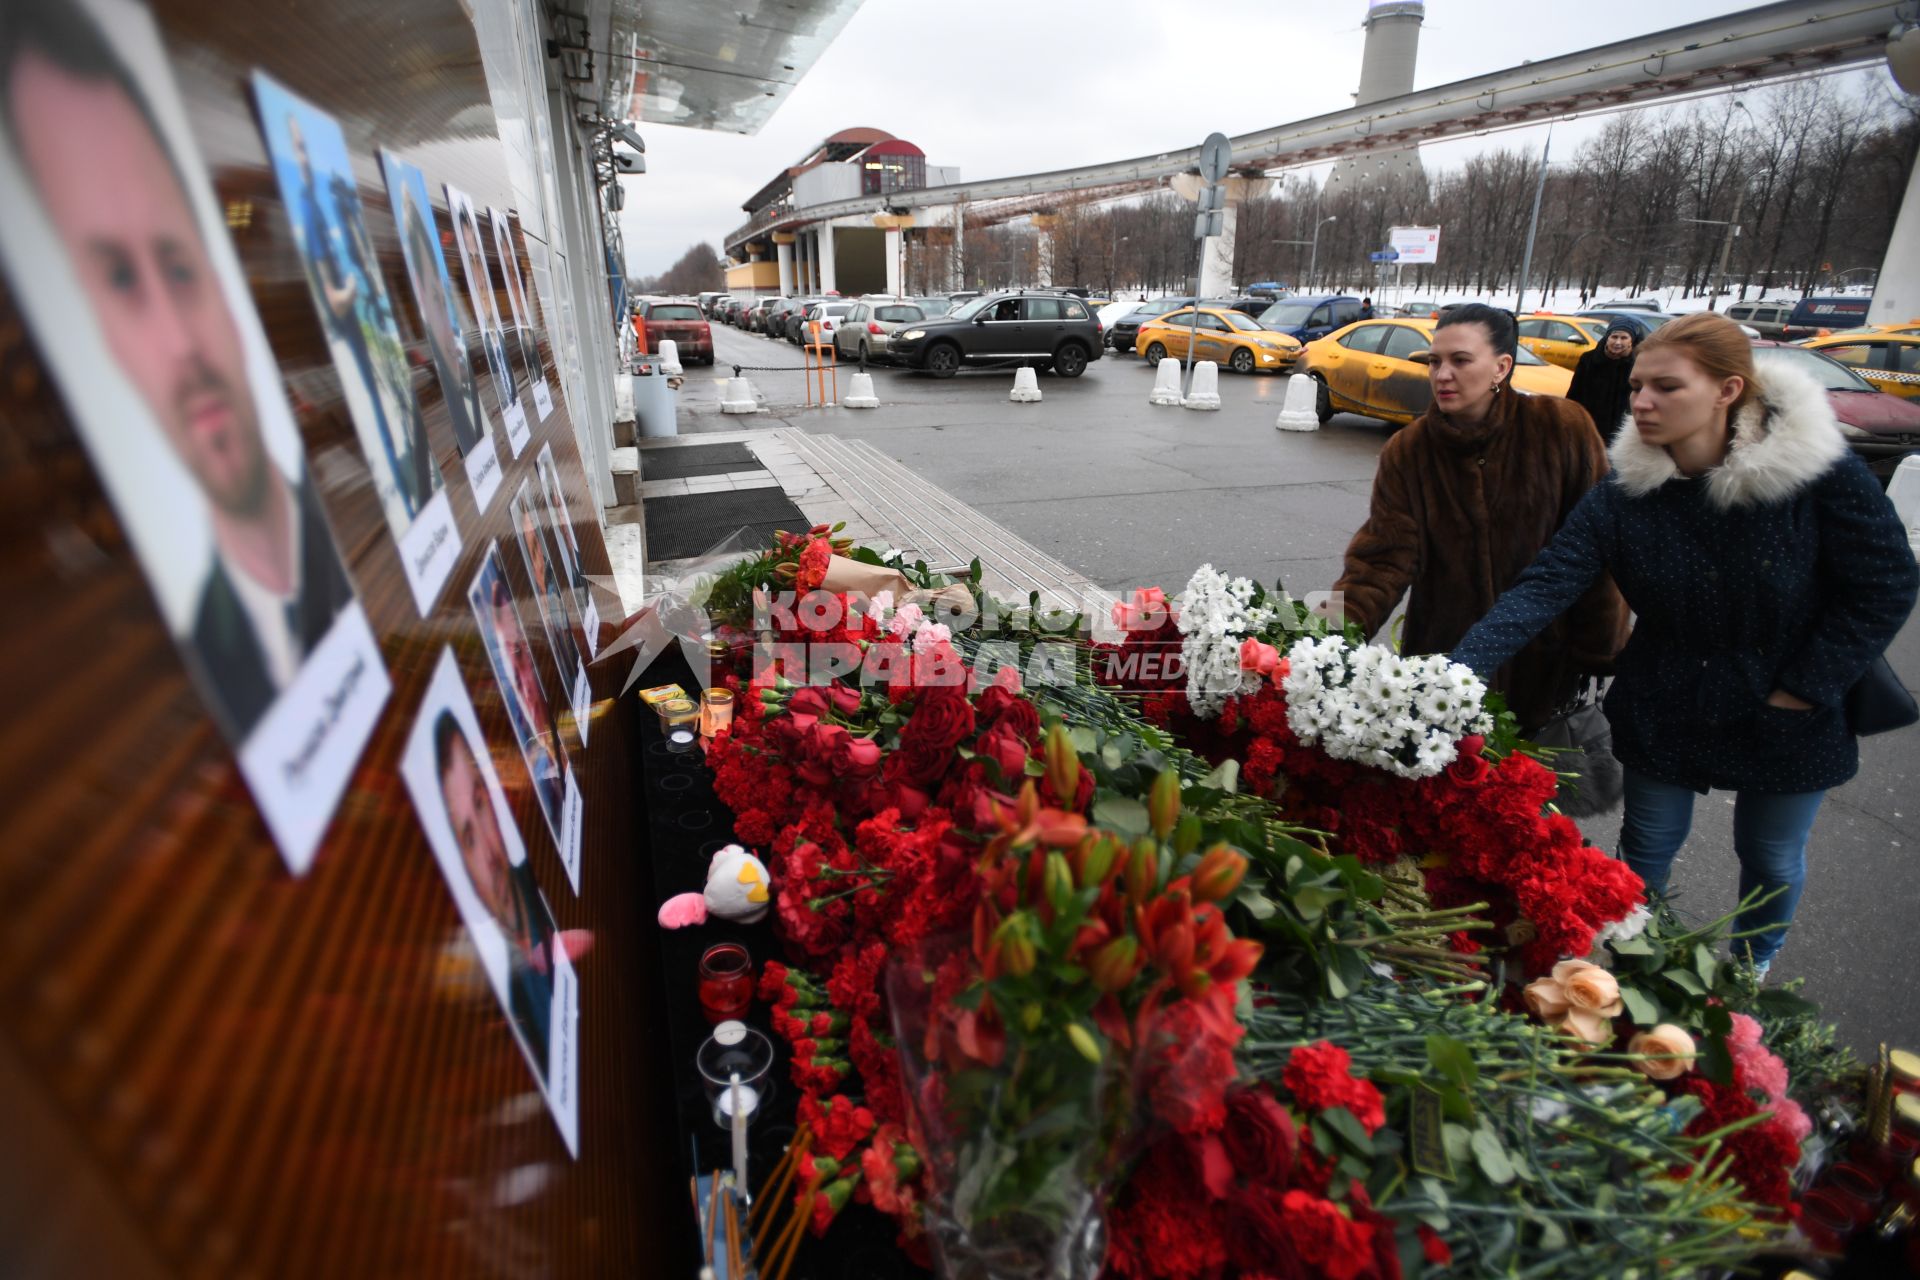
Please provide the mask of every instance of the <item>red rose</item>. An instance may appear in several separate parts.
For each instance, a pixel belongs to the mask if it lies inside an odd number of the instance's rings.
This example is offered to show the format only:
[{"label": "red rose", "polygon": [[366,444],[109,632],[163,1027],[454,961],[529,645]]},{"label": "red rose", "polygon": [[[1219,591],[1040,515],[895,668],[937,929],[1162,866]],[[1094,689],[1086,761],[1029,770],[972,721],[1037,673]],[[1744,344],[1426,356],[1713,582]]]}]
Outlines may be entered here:
[{"label": "red rose", "polygon": [[1485,757],[1476,752],[1470,753],[1462,750],[1454,762],[1447,766],[1446,773],[1450,781],[1460,786],[1480,786],[1493,771]]},{"label": "red rose", "polygon": [[1021,701],[1012,690],[996,682],[980,693],[977,704],[978,715],[984,720],[995,720],[1015,703]]},{"label": "red rose", "polygon": [[1483,735],[1476,734],[1463,737],[1458,744],[1458,751],[1463,756],[1471,755],[1480,756],[1486,743]]},{"label": "red rose", "polygon": [[1230,1094],[1227,1101],[1228,1117],[1221,1136],[1236,1172],[1248,1180],[1278,1187],[1285,1183],[1290,1173],[1297,1144],[1297,1137],[1291,1117],[1265,1089],[1240,1089]]},{"label": "red rose", "polygon": [[1348,1219],[1334,1203],[1298,1189],[1286,1191],[1282,1198],[1282,1216],[1285,1232],[1302,1262],[1315,1273],[1333,1280],[1355,1280],[1370,1269],[1373,1259],[1371,1230]]},{"label": "red rose", "polygon": [[825,693],[819,688],[812,686],[804,686],[794,691],[787,700],[787,709],[789,714],[810,716],[816,718],[826,714],[829,704]]},{"label": "red rose", "polygon": [[1019,787],[1030,753],[1028,744],[1004,728],[996,728],[978,739],[975,749],[982,758],[992,761],[999,768],[1002,778],[1009,786]]},{"label": "red rose", "polygon": [[829,759],[842,743],[851,738],[851,732],[844,726],[820,723],[815,725],[806,736],[804,747],[806,753],[816,759],[824,760]]},{"label": "red rose", "polygon": [[829,688],[829,696],[833,709],[843,716],[850,716],[858,712],[863,696],[860,691],[844,684],[836,683]]},{"label": "red rose", "polygon": [[829,764],[835,775],[841,778],[858,780],[871,776],[879,770],[882,752],[878,744],[870,739],[848,735],[836,743],[829,758]]},{"label": "red rose", "polygon": [[1039,715],[1033,704],[1025,699],[1016,697],[994,718],[996,727],[1007,729],[1029,743],[1038,741],[1041,731]]},{"label": "red rose", "polygon": [[977,723],[973,706],[963,696],[927,696],[923,693],[902,731],[903,747],[912,742],[948,752],[972,734]]}]

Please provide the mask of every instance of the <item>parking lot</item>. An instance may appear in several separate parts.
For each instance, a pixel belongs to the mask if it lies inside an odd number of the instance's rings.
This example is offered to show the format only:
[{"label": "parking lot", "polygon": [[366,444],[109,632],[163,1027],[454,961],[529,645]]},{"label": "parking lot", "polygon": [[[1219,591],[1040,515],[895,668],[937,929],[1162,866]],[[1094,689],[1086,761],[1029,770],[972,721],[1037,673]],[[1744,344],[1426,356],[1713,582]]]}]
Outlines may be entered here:
[{"label": "parking lot", "polygon": [[[989,517],[1107,587],[1159,585],[1176,592],[1201,562],[1303,593],[1331,585],[1348,538],[1365,516],[1376,459],[1389,431],[1369,419],[1342,414],[1321,432],[1293,433],[1273,429],[1287,386],[1283,377],[1221,375],[1219,412],[1150,407],[1147,397],[1154,373],[1138,358],[1108,354],[1075,380],[1042,374],[1040,404],[1010,404],[1011,371],[966,371],[947,381],[883,368],[874,372],[879,410],[805,409],[799,348],[715,325],[716,368],[690,368],[679,415],[681,432],[783,425],[866,440]],[[1920,892],[1920,727],[1862,742],[1862,773],[1828,798],[1816,827],[1799,927],[1774,969],[1777,979],[1809,978],[1809,990],[1848,1037],[1873,1029],[1899,1043],[1920,1044],[1920,1016],[1897,977]],[[1731,796],[1714,793],[1696,806],[1695,834],[1673,874],[1685,910],[1705,917],[1730,910],[1736,898]],[[750,373],[769,409],[751,419],[721,416],[717,383],[734,364],[791,367],[792,372]],[[1888,655],[1911,688],[1920,676],[1920,621],[1910,621]],[[1612,848],[1618,822],[1603,818],[1583,823],[1591,841]]]}]

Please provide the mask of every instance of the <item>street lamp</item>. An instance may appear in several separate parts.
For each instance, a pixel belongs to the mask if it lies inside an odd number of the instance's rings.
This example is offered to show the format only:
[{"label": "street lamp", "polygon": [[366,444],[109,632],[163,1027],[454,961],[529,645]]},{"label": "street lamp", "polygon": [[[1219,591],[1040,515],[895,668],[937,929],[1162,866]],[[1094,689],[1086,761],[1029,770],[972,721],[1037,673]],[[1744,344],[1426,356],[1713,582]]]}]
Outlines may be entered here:
[{"label": "street lamp", "polygon": [[1315,224],[1313,233],[1309,275],[1309,287],[1313,287],[1311,282],[1317,279],[1317,243],[1321,226],[1327,223],[1337,221],[1337,215],[1328,215]]}]

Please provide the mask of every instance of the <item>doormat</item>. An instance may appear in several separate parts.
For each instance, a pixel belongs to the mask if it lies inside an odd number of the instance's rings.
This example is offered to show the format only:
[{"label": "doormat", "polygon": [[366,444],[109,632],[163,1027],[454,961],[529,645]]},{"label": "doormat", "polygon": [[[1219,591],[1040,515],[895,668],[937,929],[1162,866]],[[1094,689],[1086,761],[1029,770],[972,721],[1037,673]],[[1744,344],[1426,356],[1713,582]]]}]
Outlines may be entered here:
[{"label": "doormat", "polygon": [[748,470],[765,470],[764,466],[750,451],[744,443],[730,442],[707,445],[646,449],[641,452],[641,477],[643,481],[692,478]]},{"label": "doormat", "polygon": [[762,550],[771,544],[775,530],[803,531],[811,523],[780,487],[769,487],[680,496],[647,498],[642,504],[648,561],[674,560],[706,554],[724,543],[737,550]]}]

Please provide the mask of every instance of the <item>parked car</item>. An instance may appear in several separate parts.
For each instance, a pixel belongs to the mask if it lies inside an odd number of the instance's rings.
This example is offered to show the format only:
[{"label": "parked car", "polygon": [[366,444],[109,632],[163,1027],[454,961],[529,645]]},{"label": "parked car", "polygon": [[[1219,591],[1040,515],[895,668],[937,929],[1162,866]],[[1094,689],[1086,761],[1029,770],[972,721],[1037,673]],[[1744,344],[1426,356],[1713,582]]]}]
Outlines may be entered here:
[{"label": "parked car", "polygon": [[1665,314],[1632,308],[1613,309],[1609,308],[1594,308],[1573,313],[1578,317],[1598,320],[1604,325],[1619,321],[1633,326],[1637,332],[1637,340],[1643,340],[1655,330],[1674,317]]},{"label": "parked car", "polygon": [[727,295],[722,291],[703,291],[698,294],[696,301],[703,315],[711,320],[714,308],[718,301]]},{"label": "parked car", "polygon": [[865,364],[891,363],[891,340],[898,330],[939,316],[945,312],[930,314],[916,300],[862,300],[852,305],[843,321],[833,330],[836,358]]},{"label": "parked car", "polygon": [[820,327],[820,341],[823,345],[831,340],[835,331],[855,304],[844,301],[829,301],[815,304],[802,312],[797,309],[789,312],[787,319],[789,340],[800,346],[809,340],[810,326],[817,323]]},{"label": "parked car", "polygon": [[1101,326],[1089,308],[1079,299],[1054,293],[1023,291],[978,297],[944,317],[905,327],[893,334],[889,350],[897,362],[948,378],[966,364],[1024,359],[1042,370],[1049,369],[1066,378],[1078,377],[1103,351]]},{"label": "parked car", "polygon": [[1136,350],[1151,366],[1168,356],[1185,360],[1190,342],[1195,360],[1211,360],[1238,373],[1251,374],[1258,370],[1284,372],[1292,369],[1302,348],[1297,339],[1262,328],[1256,320],[1236,309],[1216,307],[1185,308],[1154,318],[1141,325],[1136,336]]},{"label": "parked car", "polygon": [[1431,300],[1414,300],[1400,304],[1394,313],[1401,318],[1412,318],[1433,319],[1438,317],[1441,303]]},{"label": "parked car", "polygon": [[823,299],[815,297],[782,298],[761,314],[758,328],[767,338],[780,339],[785,337],[787,317],[797,308],[803,309]]},{"label": "parked car", "polygon": [[960,290],[949,293],[950,310],[956,308],[962,304],[982,296],[982,291],[976,290]]},{"label": "parked car", "polygon": [[926,318],[935,318],[947,314],[953,304],[949,297],[942,295],[929,295],[908,298],[903,301],[920,308]]},{"label": "parked car", "polygon": [[1867,331],[1877,333],[1887,333],[1901,335],[1920,335],[1920,319],[1911,319],[1904,322],[1874,326],[1870,326]]},{"label": "parked car", "polygon": [[1747,301],[1730,304],[1725,313],[1727,318],[1750,328],[1766,339],[1776,339],[1783,335],[1795,304],[1790,301]]},{"label": "parked car", "polygon": [[1191,296],[1156,299],[1142,303],[1113,323],[1107,330],[1107,344],[1117,352],[1135,350],[1135,342],[1140,327],[1147,321],[1180,308],[1193,305],[1196,299]]},{"label": "parked car", "polygon": [[1852,448],[1886,484],[1903,458],[1920,452],[1920,404],[1876,389],[1856,370],[1840,363],[1821,350],[1765,339],[1754,344],[1755,363],[1763,379],[1770,364],[1791,365],[1814,378],[1828,393],[1829,401]]},{"label": "parked car", "polygon": [[1663,311],[1662,305],[1656,299],[1616,299],[1596,303],[1596,308],[1604,310],[1630,310],[1659,313]]},{"label": "parked car", "polygon": [[1859,330],[1808,339],[1798,345],[1816,351],[1848,367],[1878,390],[1909,400],[1920,400],[1920,334],[1904,334]]},{"label": "parked car", "polygon": [[[1305,346],[1300,367],[1317,382],[1316,412],[1324,424],[1337,412],[1353,412],[1404,427],[1426,411],[1432,400],[1425,357],[1437,326],[1436,320],[1378,319],[1349,325]],[[1509,384],[1519,393],[1564,396],[1572,381],[1571,371],[1546,363],[1522,346],[1518,351]]]},{"label": "parked car", "polygon": [[660,340],[674,340],[681,360],[688,363],[695,362],[711,366],[715,358],[713,340],[709,321],[702,313],[698,304],[690,301],[644,301],[640,306],[638,330],[643,354],[658,355]]},{"label": "parked car", "polygon": [[1274,304],[1263,311],[1257,319],[1267,329],[1288,335],[1303,343],[1311,342],[1359,319],[1361,308],[1361,298],[1345,295],[1309,295],[1291,298]]},{"label": "parked car", "polygon": [[775,295],[756,300],[746,313],[743,327],[754,332],[765,332],[766,317],[773,309],[790,304],[793,300]]},{"label": "parked car", "polygon": [[1579,317],[1542,313],[1536,313],[1518,319],[1519,344],[1547,362],[1569,370],[1574,369],[1580,358],[1604,340],[1607,322]]},{"label": "parked car", "polygon": [[1833,296],[1829,297],[1811,297],[1801,300],[1794,308],[1780,337],[1788,340],[1818,336],[1825,332],[1858,328],[1866,324],[1872,298],[1857,296]]},{"label": "parked car", "polygon": [[1257,318],[1265,311],[1276,303],[1276,298],[1254,295],[1243,295],[1237,297],[1205,300],[1203,306],[1218,306],[1237,311],[1251,317]]}]

